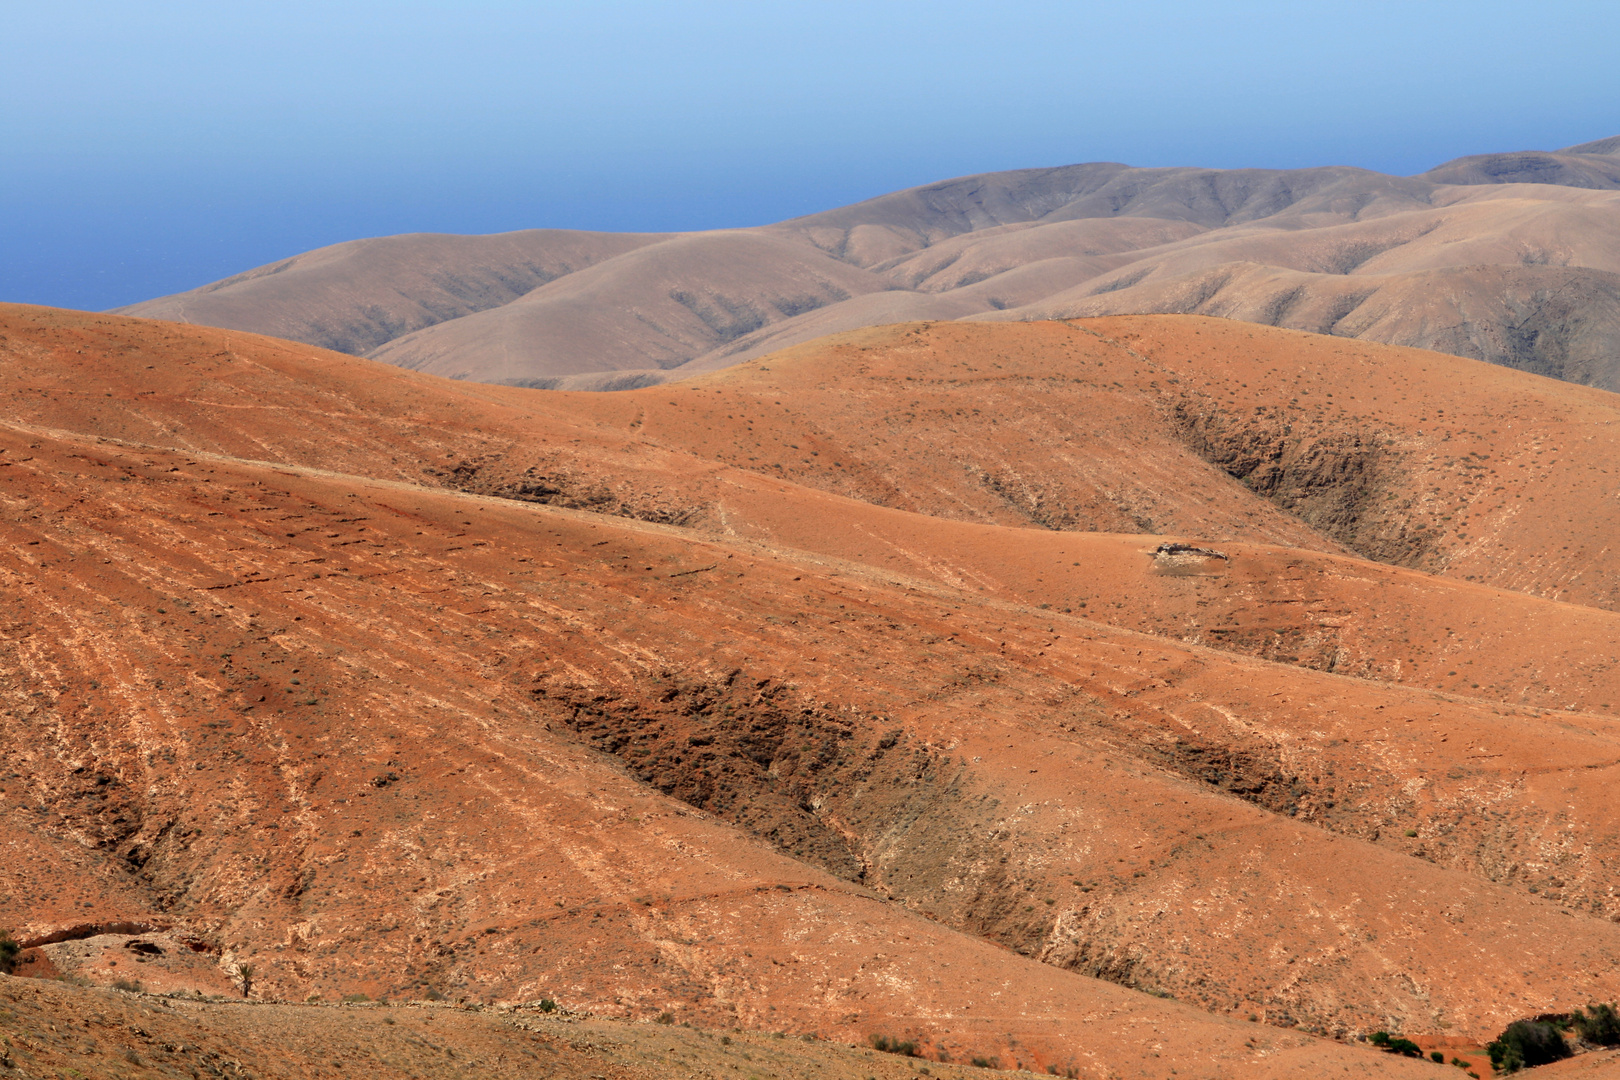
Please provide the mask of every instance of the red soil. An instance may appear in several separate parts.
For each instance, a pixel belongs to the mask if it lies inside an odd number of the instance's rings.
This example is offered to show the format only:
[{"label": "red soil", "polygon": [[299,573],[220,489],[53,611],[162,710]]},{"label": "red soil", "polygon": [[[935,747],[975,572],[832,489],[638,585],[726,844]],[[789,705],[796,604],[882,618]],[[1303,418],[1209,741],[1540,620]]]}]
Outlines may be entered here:
[{"label": "red soil", "polygon": [[[1545,714],[1540,704],[1610,707],[1612,613],[1345,557],[1343,547],[1203,462],[1154,388],[1169,348],[1152,334],[1228,334],[1209,320],[1106,320],[1127,347],[1063,325],[891,328],[676,388],[594,397],[457,385],[245,335],[35,309],[9,309],[0,359],[12,394],[0,440],[0,582],[11,597],[0,679],[6,865],[0,919],[26,941],[126,924],[197,939],[219,971],[252,962],[262,994],[555,998],[609,1015],[677,1017],[846,1038],[917,1036],[950,1055],[1126,1075],[1290,1075],[1311,1064],[1383,1072],[1426,1067],[1310,1036],[1388,1030],[1488,1039],[1512,1018],[1620,996],[1615,807],[1606,778],[1620,757],[1617,724],[1596,712]],[[1164,538],[1039,531],[1002,525],[1045,505],[1076,525],[1118,524],[1116,497],[1133,474],[1181,538],[1227,555],[1152,554]],[[1606,395],[1491,369],[1444,401],[1449,414],[1548,389],[1536,408],[1600,413]],[[1262,366],[1301,348],[1355,349],[1362,394],[1391,366],[1468,362],[1239,327]],[[1287,478],[1365,416],[1295,417],[1316,442],[1285,446],[1276,491],[1304,491],[1294,509],[1340,505],[1335,488]],[[1512,512],[1494,535],[1525,565],[1577,566]],[[1065,364],[1100,355],[1120,388],[1016,373],[1047,349]],[[748,437],[803,451],[777,478],[724,461]],[[1345,543],[1393,535],[1396,513],[1318,515]],[[1473,549],[1438,538],[1408,560],[1455,572]],[[932,376],[929,410],[892,396],[908,361]],[[1595,478],[1564,462],[1572,493],[1537,492],[1572,515]],[[1222,346],[1195,369],[1202,392],[1242,366]],[[1391,477],[1440,477],[1441,459],[1405,453]],[[1016,370],[954,385],[936,373],[948,364]],[[1016,473],[1041,489],[1034,502],[983,477]],[[1607,590],[1596,563],[1563,591]]]}]

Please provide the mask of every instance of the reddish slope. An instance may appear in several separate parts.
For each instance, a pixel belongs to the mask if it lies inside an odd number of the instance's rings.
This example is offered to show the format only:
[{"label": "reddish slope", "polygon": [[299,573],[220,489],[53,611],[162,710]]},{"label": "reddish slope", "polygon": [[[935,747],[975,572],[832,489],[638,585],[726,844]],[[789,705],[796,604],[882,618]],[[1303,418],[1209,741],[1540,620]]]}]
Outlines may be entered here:
[{"label": "reddish slope", "polygon": [[[1233,547],[1231,537],[1293,537],[1332,549],[1184,452],[1172,457],[1177,430],[1141,391],[1092,386],[1093,405],[1047,386],[1052,403],[1015,387],[885,377],[871,365],[914,360],[913,334],[900,354],[859,352],[866,375],[839,374],[841,351],[805,357],[830,375],[813,389],[780,383],[787,371],[732,373],[687,390],[601,396],[543,395],[430,380],[282,343],[98,317],[15,308],[8,368],[16,413],[46,424],[402,479],[435,473],[443,483],[661,520],[700,523],[1002,596],[1069,608],[1094,599],[1086,614],[1136,628],[1322,667],[1524,703],[1602,708],[1614,703],[1609,659],[1585,645],[1608,624],[1596,613],[1520,604],[1513,618],[1488,618],[1485,607],[1518,601],[1494,593],[1316,556]],[[1294,411],[1299,435],[1282,443],[1267,482],[1344,529],[1392,532],[1444,559],[1449,538],[1418,531],[1393,482],[1409,480],[1418,417],[1390,408],[1321,425]],[[813,440],[784,462],[797,480],[861,497],[958,516],[1026,520],[1030,511],[1118,529],[1118,512],[1028,495],[1030,481],[1074,500],[1115,492],[1148,456],[1169,456],[1151,496],[1182,534],[1214,538],[1246,556],[1218,574],[1166,575],[1133,542],[1034,532],[1012,542],[994,529],[969,529],[834,499],[807,513],[811,491],[717,461],[735,444],[788,450]],[[1539,562],[1588,591],[1607,566],[1524,514],[1534,499],[1505,501],[1506,484],[1494,496],[1515,547],[1488,575],[1507,585]],[[1603,511],[1601,465],[1568,459],[1548,466],[1540,503],[1569,518]],[[1546,421],[1513,440],[1532,445],[1564,427],[1566,387],[1429,356],[1445,377],[1489,376],[1527,393]],[[1502,464],[1474,454],[1439,470],[1441,487],[1425,501],[1471,499],[1472,478]],[[935,409],[872,412],[886,380],[934,396]],[[1572,619],[1565,631],[1536,633],[1530,653],[1516,641],[1518,626]],[[1340,344],[1278,335],[1273,345],[1336,351]],[[1040,344],[1034,327],[1008,328],[1008,346]],[[1029,441],[1056,421],[1070,444]],[[1234,328],[1192,319],[1192,340]],[[1357,455],[1354,441],[1413,428]],[[883,427],[916,417],[906,439],[883,437]],[[93,375],[124,399],[81,390]],[[1230,398],[1210,419],[1246,411]],[[1121,412],[1137,430],[1107,433]],[[1407,358],[1373,352],[1368,358],[1389,367]],[[1019,479],[984,488],[990,470]],[[776,403],[785,391],[804,403],[792,410]],[[1219,380],[1220,363],[1207,363],[1199,376]],[[1607,407],[1607,396],[1585,394],[1586,404]],[[738,396],[708,397],[704,385]],[[1265,447],[1266,428],[1247,431]],[[1329,466],[1324,484],[1308,470]]]},{"label": "reddish slope", "polygon": [[[1603,709],[1618,702],[1611,658],[1587,644],[1610,633],[1606,615],[1518,601],[1494,592],[1327,557],[1234,546],[1231,537],[1290,538],[1333,549],[1186,453],[1147,444],[1162,414],[1135,390],[1091,386],[1092,406],[1049,388],[1058,406],[1015,388],[889,377],[935,399],[934,410],[906,409],[916,419],[907,439],[882,437],[900,417],[871,410],[885,381],[870,350],[859,354],[866,376],[839,375],[840,351],[806,357],[831,369],[814,390],[780,384],[787,370],[718,376],[730,399],[697,389],[600,396],[544,395],[426,379],[287,344],[94,316],[16,309],[10,340],[29,344],[7,355],[15,411],[47,424],[400,479],[425,479],[429,469],[443,482],[660,520],[698,523],[1013,599],[1071,609],[1121,625],[1284,660],[1518,703]],[[1169,457],[1150,496],[1182,534],[1215,538],[1242,559],[1208,563],[1192,577],[1165,572],[1146,555],[1153,542],[1032,532],[1018,538],[823,496],[717,460],[733,443],[802,450],[783,459],[799,481],[867,498],[959,516],[1019,521],[1042,511],[1106,529],[1123,525],[1117,510],[1028,501],[1030,480],[1067,498],[1092,498],[1141,481],[1139,466],[1151,456]],[[1339,462],[1307,497],[1332,516],[1350,506],[1349,527],[1403,531],[1408,523],[1367,498],[1369,485],[1400,480],[1411,455],[1389,441],[1357,465],[1353,442],[1364,433],[1426,422],[1392,410],[1321,426],[1282,446],[1283,471]],[[1503,517],[1528,541],[1489,575],[1505,584],[1544,559],[1585,585],[1580,546],[1565,547],[1509,503]],[[1559,429],[1561,386],[1446,360],[1457,379],[1485,372],[1529,393],[1548,424],[1518,436],[1530,445]],[[1542,505],[1569,503],[1568,517],[1593,513],[1591,462],[1565,461],[1546,470],[1557,486],[1538,490]],[[1027,433],[1056,423],[1071,443],[1031,442]],[[1334,351],[1340,344],[1281,335],[1274,344]],[[1487,473],[1477,454],[1439,477]],[[1191,319],[1192,339],[1234,329]],[[987,490],[977,481],[993,471],[1019,479]],[[1444,547],[1447,539],[1413,531],[1407,541]],[[80,390],[94,376],[120,397]],[[1013,347],[1039,329],[1023,327],[1005,333]],[[903,353],[883,358],[895,365],[912,360],[912,335]],[[791,410],[776,403],[786,391],[805,404]],[[1520,627],[1541,626],[1526,650]],[[1467,481],[1440,496],[1467,498]],[[1407,358],[1370,353],[1387,367]],[[1219,379],[1220,366],[1208,363],[1199,374]],[[1514,604],[1512,618],[1490,612]]]},{"label": "reddish slope", "polygon": [[[561,733],[576,706],[636,692],[654,710],[659,696],[729,695],[762,722],[793,701],[824,740],[841,729],[853,755],[892,776],[944,733],[929,719],[885,755],[881,729],[856,721],[908,689],[882,682],[880,649],[856,679],[816,665],[800,690],[748,692],[729,666],[791,672],[794,657],[838,647],[841,617],[819,619],[814,637],[771,629],[769,611],[792,586],[792,563],[560,512],[279,471],[40,439],[8,442],[8,590],[24,599],[6,679],[7,743],[28,767],[12,813],[54,807],[53,830],[97,845],[131,871],[123,887],[146,904],[142,921],[186,928],[219,950],[222,964],[251,961],[267,994],[439,991],[528,998],[547,992],[596,1009],[643,1015],[672,1008],[704,1021],[817,1030],[849,1039],[884,1030],[929,1036],[958,1059],[979,1052],[1139,1075],[1147,1060],[1201,1070],[1296,1069],[1301,1062],[1360,1058],[1295,1035],[1257,1061],[1249,1027],[1033,963],[900,910],[644,788]],[[8,882],[7,917],[28,938],[102,913],[72,879]],[[717,651],[692,622],[694,611],[710,626],[758,622],[737,644]],[[1504,893],[1482,898],[1485,913],[1505,903],[1534,929],[1547,917]],[[728,563],[723,574],[676,576],[702,558]],[[1082,1017],[1104,1047],[1076,1046],[1069,1033]],[[937,857],[890,844],[889,860]],[[992,765],[973,786],[996,792]],[[1238,804],[1238,821],[1269,828]],[[78,514],[94,491],[95,517]]]},{"label": "reddish slope", "polygon": [[[963,1003],[1014,977],[1061,1018],[1114,991],[1051,969],[1100,974],[1220,1011],[1341,1032],[1381,1026],[1490,1035],[1512,1016],[1620,993],[1611,978],[1615,811],[1606,780],[1620,751],[1612,724],[1353,680],[1168,642],[1039,608],[1082,585],[1123,623],[1183,635],[1188,614],[1239,617],[1249,596],[1371,611],[1381,627],[1340,634],[1375,670],[1413,637],[1420,661],[1456,654],[1443,632],[1495,602],[1548,628],[1526,655],[1589,694],[1606,693],[1606,672],[1581,670],[1580,636],[1611,634],[1611,616],[1325,556],[1235,546],[1214,579],[1205,560],[1149,562],[1133,540],[975,526],[871,506],[721,463],[734,441],[780,446],[799,481],[980,518],[1020,505],[961,478],[961,461],[1052,461],[1051,428],[1088,439],[1101,475],[1123,477],[1138,450],[1192,465],[1156,497],[1173,512],[1241,516],[1264,503],[1229,481],[1213,498],[1158,391],[1237,397],[1245,368],[1220,352],[1169,380],[1160,350],[1227,329],[1204,321],[1110,321],[1137,337],[1124,347],[1066,327],[904,328],[801,352],[683,390],[591,397],[466,387],[242,336],[23,310],[7,331],[16,425],[6,443],[8,591],[22,597],[8,646],[6,739],[29,763],[13,844],[39,834],[82,861],[71,890],[13,886],[8,917],[34,935],[111,918],[77,881],[110,874],[138,904],[117,917],[174,921],[257,963],[275,993],[374,988],[526,995],[545,989],[641,1014],[666,1007],[864,1035],[880,1024],[921,1029],[969,1050],[1006,1023],[961,1021]],[[725,532],[705,534],[308,470],[321,461],[388,479],[443,462],[441,481],[496,489],[650,516],[693,510]],[[280,468],[48,434],[44,424],[302,461]],[[152,379],[158,392],[127,403],[83,391],[91,370],[112,386]],[[873,941],[931,940],[950,977]],[[1507,678],[1518,655],[1486,639],[1468,657]],[[1073,1050],[1030,1015],[1027,1037],[1050,1062]],[[1562,386],[1538,404],[1600,411],[1601,396]],[[1357,418],[1297,411],[1298,428],[1343,432]],[[1277,334],[1244,352],[1265,357],[1311,341]],[[1363,350],[1358,389],[1395,377]],[[1035,968],[968,935],[990,936],[1051,965]],[[837,950],[804,948],[841,924],[854,928]],[[945,363],[995,370],[995,378],[939,377]],[[1276,565],[1305,565],[1304,584],[1271,581]],[[1113,378],[1059,378],[1104,362]],[[1272,507],[1257,519],[1309,533]]]},{"label": "reddish slope", "polygon": [[[14,562],[7,589],[24,598],[7,741],[29,750],[25,803],[59,807],[66,832],[104,845],[137,871],[152,911],[215,933],[227,959],[256,958],[272,992],[447,988],[528,998],[546,989],[639,1011],[681,1007],[765,1024],[767,1012],[845,1034],[949,1011],[951,1033],[988,1031],[958,1016],[980,965],[1014,961],[961,936],[872,965],[873,939],[946,933],[925,922],[892,923],[892,910],[661,799],[558,736],[571,727],[622,756],[635,774],[962,928],[991,934],[1056,963],[1166,990],[1218,1009],[1350,1030],[1387,1016],[1484,1032],[1530,1001],[1550,1009],[1567,995],[1616,996],[1599,956],[1620,960],[1620,928],[1400,854],[1404,848],[1444,859],[1505,844],[1483,806],[1504,806],[1509,834],[1550,816],[1534,786],[1517,798],[1494,777],[1544,773],[1561,808],[1579,768],[1616,757],[1613,737],[1551,730],[1543,743],[1446,783],[1447,760],[1404,766],[1425,728],[1387,724],[1382,707],[1415,711],[1401,692],[1172,649],[1079,623],[1049,634],[1045,614],[818,573],[801,558],[686,539],[663,530],[433,492],[35,438],[8,443]],[[1381,851],[1262,808],[1296,767],[1307,787],[1306,816],[1351,825],[1378,806],[1434,835]],[[1173,773],[1198,773],[1207,744],[1254,758],[1258,807]],[[1580,867],[1612,860],[1601,839],[1616,830],[1578,793]],[[887,968],[950,955],[955,999],[920,998],[928,978]],[[39,933],[35,913],[79,898],[16,884],[11,918]],[[1277,944],[1250,937],[1247,897],[1265,897]],[[1446,895],[1447,905],[1414,913],[1357,897]],[[838,924],[850,951],[793,952]],[[1448,724],[1515,724],[1437,702]],[[1508,942],[1541,957],[1529,977],[1511,977]],[[1401,800],[1403,766],[1424,779],[1418,799]],[[1266,717],[1222,732],[1221,714]],[[1423,992],[1377,973],[1408,972]]]},{"label": "reddish slope", "polygon": [[1599,538],[1615,530],[1617,410],[1614,396],[1451,357],[1197,318],[1118,318],[1063,324],[932,324],[858,331],[674,387],[607,395],[545,395],[388,373],[376,365],[244,335],[13,306],[6,355],[10,415],[38,424],[393,478],[419,479],[432,467],[441,483],[627,512],[722,525],[731,477],[769,476],[882,505],[964,520],[1115,532],[1139,530],[1337,550],[1547,597],[1612,608],[1620,601],[1620,581]]}]

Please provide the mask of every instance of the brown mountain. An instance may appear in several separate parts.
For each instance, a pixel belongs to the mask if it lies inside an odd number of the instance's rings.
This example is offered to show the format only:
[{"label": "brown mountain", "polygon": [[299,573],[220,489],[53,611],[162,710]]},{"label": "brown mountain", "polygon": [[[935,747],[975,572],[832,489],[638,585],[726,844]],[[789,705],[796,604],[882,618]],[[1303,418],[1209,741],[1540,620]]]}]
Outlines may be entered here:
[{"label": "brown mountain", "polygon": [[1466,156],[1441,165],[1423,175],[1440,183],[1460,184],[1535,183],[1612,190],[1620,186],[1620,136],[1564,148],[1555,152],[1530,151]]},{"label": "brown mountain", "polygon": [[1614,209],[1620,177],[1611,139],[1560,150],[1462,157],[1412,179],[1341,167],[1297,170],[1143,169],[1108,163],[986,174],[932,184],[777,225],[697,234],[643,236],[537,231],[490,237],[403,236],[336,245],[198,289],[123,309],[131,314],[274,334],[451,377],[534,386],[588,389],[649,385],[723,367],[831,333],[909,320],[1032,319],[1140,312],[1197,313],[1450,352],[1605,388],[1620,388]]},{"label": "brown mountain", "polygon": [[[1619,756],[1616,584],[1601,538],[1612,529],[1614,396],[1452,357],[1198,318],[1141,316],[1048,324],[933,323],[857,331],[674,386],[580,395],[456,382],[237,332],[32,308],[3,309],[3,582],[11,598],[0,668],[0,735],[7,752],[0,917],[29,948],[25,969],[171,992],[227,992],[236,964],[253,966],[257,999],[553,1000],[600,1016],[915,1045],[941,1072],[975,1060],[1083,1075],[1395,1073],[1422,1068],[1356,1042],[1379,1028],[1461,1051],[1517,1018],[1620,997],[1616,807],[1606,776]],[[456,1035],[500,1054],[509,1028]],[[311,1027],[309,1039],[375,1040],[358,1029]]]},{"label": "brown mountain", "polygon": [[491,236],[416,234],[353,241],[295,256],[188,292],[138,305],[147,317],[246,329],[359,355],[415,330],[506,304],[553,280],[665,238],[656,235],[598,234],[539,229]]}]

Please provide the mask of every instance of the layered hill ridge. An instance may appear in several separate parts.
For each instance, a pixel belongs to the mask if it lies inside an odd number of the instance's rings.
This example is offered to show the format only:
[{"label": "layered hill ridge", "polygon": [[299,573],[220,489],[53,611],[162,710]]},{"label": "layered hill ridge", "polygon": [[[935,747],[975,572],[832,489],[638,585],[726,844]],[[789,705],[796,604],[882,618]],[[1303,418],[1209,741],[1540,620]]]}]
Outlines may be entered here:
[{"label": "layered hill ridge", "polygon": [[242,327],[360,356],[406,333],[511,302],[542,285],[665,237],[549,230],[533,230],[490,237],[439,235],[394,236],[355,241],[299,255],[225,279],[165,302],[163,317],[177,321]]},{"label": "layered hill ridge", "polygon": [[[1454,358],[1188,316],[1022,324],[936,323],[863,330],[675,386],[578,396],[449,381],[250,334],[11,306],[0,311],[3,580],[11,597],[0,682],[7,853],[0,918],[57,968],[103,983],[134,969],[159,989],[215,986],[233,963],[252,963],[261,995],[556,1000],[607,1016],[917,1041],[931,1059],[996,1061],[1082,1075],[1286,1075],[1428,1069],[1337,1041],[1376,1029],[1479,1041],[1513,1018],[1620,996],[1612,772],[1620,758],[1612,580],[1604,549],[1615,404],[1612,395]],[[139,962],[124,943],[140,938],[166,951]]]},{"label": "layered hill ridge", "polygon": [[7,408],[16,421],[256,460],[279,461],[679,524],[727,528],[756,539],[742,494],[780,481],[877,506],[964,521],[1068,531],[1185,534],[1346,554],[1608,610],[1620,605],[1620,580],[1600,538],[1612,531],[1616,414],[1613,395],[1455,358],[1196,317],[1132,317],[1025,324],[929,323],[858,331],[669,388],[614,395],[539,394],[388,371],[371,363],[242,334],[10,306]]},{"label": "layered hill ridge", "polygon": [[1395,177],[1345,166],[1294,170],[1145,168],[1106,163],[985,174],[936,183],[771,226],[680,235],[620,235],[539,230],[485,237],[405,236],[338,244],[185,293],[121,309],[130,314],[273,334],[454,378],[556,388],[619,389],[689,377],[819,337],[865,326],[926,319],[1035,319],[1147,312],[1208,314],[1320,333],[1445,351],[1608,389],[1620,388],[1620,288],[1613,237],[1620,166],[1610,139],[1556,151],[1477,155],[1446,163],[1418,177]]}]

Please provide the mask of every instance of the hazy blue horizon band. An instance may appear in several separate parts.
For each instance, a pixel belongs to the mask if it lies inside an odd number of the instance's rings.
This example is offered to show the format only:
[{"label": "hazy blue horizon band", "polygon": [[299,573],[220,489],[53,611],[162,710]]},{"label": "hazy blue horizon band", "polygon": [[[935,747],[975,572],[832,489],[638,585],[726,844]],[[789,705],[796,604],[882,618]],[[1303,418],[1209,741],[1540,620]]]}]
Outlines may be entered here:
[{"label": "hazy blue horizon band", "polygon": [[544,227],[656,232],[763,224],[958,175],[1093,160],[1223,167],[1349,164],[1407,176],[1463,154],[1563,146],[1620,133],[1620,68],[1609,55],[1620,33],[1620,7],[1593,3],[1287,3],[1018,4],[990,9],[958,3],[674,4],[348,3],[64,2],[7,13],[13,48],[1,72],[0,299],[102,310],[189,288],[327,243],[404,232],[485,233]]}]

